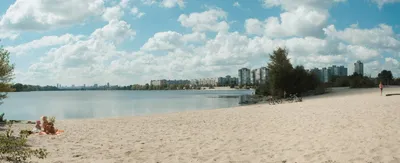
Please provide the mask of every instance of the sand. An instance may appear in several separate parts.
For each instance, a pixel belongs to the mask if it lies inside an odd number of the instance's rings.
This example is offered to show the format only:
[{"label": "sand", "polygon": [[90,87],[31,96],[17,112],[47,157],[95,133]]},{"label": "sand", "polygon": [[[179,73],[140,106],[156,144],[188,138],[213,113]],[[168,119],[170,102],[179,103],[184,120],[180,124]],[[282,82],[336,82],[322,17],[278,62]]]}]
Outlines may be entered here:
[{"label": "sand", "polygon": [[[307,163],[338,162],[346,163],[359,162],[375,162],[396,163],[400,162],[400,96],[379,96],[379,89],[343,90],[324,95],[305,98],[303,102],[277,105],[262,104],[223,109],[196,111],[147,116],[100,119],[64,120],[56,122],[57,127],[65,130],[64,134],[56,136],[44,136],[34,135],[29,137],[29,143],[35,147],[44,147],[48,149],[51,155],[45,160],[33,160],[38,162],[51,163],[63,162],[102,163],[125,162],[129,163],[162,162],[174,163],[203,162],[289,162]],[[385,93],[400,93],[400,87],[385,89]],[[18,129],[30,128],[34,125],[16,125]]]}]

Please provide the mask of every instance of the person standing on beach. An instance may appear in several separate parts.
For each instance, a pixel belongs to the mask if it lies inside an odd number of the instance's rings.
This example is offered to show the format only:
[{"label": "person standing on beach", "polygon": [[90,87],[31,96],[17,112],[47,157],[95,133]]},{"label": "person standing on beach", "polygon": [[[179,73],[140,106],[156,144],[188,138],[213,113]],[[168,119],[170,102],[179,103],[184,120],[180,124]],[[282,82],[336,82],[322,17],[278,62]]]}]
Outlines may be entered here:
[{"label": "person standing on beach", "polygon": [[381,97],[382,95],[383,90],[383,86],[382,82],[380,82],[379,87],[381,91]]}]

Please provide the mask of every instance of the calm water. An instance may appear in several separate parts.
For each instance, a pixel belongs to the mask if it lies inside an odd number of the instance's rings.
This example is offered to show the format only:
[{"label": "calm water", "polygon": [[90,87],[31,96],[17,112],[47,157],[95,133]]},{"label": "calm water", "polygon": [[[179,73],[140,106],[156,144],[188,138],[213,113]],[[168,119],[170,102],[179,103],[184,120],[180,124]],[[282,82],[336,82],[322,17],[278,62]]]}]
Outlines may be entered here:
[{"label": "calm water", "polygon": [[51,92],[27,92],[9,93],[9,98],[5,99],[3,104],[0,107],[0,113],[5,111],[7,119],[32,120],[38,119],[42,115],[56,116],[57,119],[97,118],[105,117],[128,116],[145,115],[157,113],[180,112],[180,111],[197,110],[223,108],[239,106],[239,101],[244,98],[240,95],[247,95],[253,92],[247,91],[73,91]]}]

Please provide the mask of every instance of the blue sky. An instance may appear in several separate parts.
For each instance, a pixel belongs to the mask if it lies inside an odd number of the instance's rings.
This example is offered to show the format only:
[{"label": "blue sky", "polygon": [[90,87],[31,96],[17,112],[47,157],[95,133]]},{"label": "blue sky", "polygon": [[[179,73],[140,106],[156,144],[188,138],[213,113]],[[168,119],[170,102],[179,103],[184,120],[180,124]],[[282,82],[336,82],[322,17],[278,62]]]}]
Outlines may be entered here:
[{"label": "blue sky", "polygon": [[352,65],[357,59],[365,62],[365,74],[374,76],[383,69],[390,69],[396,77],[400,77],[400,19],[396,18],[400,10],[400,1],[372,0],[238,0],[75,0],[68,1],[54,0],[9,0],[0,2],[0,31],[1,45],[11,52],[11,61],[16,64],[15,82],[44,85],[54,85],[58,83],[65,85],[102,84],[109,82],[113,84],[143,84],[152,79],[189,79],[230,75],[237,76],[237,69],[244,67],[255,68],[266,65],[269,53],[279,46],[288,48],[292,64],[303,65],[308,68],[329,66],[333,64],[349,66],[349,74],[354,70]]}]

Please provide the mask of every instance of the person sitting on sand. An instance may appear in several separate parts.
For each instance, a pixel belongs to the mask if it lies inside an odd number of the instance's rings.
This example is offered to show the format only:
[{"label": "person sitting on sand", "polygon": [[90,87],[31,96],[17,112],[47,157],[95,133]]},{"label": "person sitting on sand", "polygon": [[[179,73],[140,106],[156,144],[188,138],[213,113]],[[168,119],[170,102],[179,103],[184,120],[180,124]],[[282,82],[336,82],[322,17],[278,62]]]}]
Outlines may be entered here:
[{"label": "person sitting on sand", "polygon": [[55,129],[54,124],[52,122],[48,122],[47,117],[48,116],[42,116],[41,118],[43,122],[42,127],[42,131],[44,131],[40,133],[43,134],[59,134],[63,132],[63,130],[61,130]]},{"label": "person sitting on sand", "polygon": [[43,116],[41,117],[42,123],[41,129],[44,131],[49,122],[48,123],[47,116]]},{"label": "person sitting on sand", "polygon": [[37,122],[36,120],[36,125],[32,130],[33,133],[37,133],[41,132],[41,127],[42,129],[41,125],[41,121],[39,119]]}]

